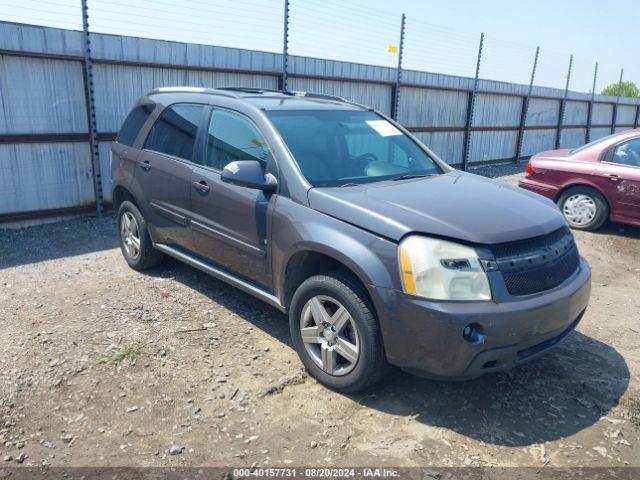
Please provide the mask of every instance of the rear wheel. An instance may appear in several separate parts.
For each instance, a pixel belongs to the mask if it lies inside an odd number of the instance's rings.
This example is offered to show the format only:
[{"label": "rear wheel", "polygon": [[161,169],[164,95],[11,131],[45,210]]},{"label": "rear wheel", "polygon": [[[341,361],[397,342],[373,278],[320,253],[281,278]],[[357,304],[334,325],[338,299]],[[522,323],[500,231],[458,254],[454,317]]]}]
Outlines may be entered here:
[{"label": "rear wheel", "polygon": [[121,205],[118,212],[118,217],[119,237],[121,250],[124,257],[130,267],[137,270],[143,270],[157,265],[164,259],[164,255],[153,247],[152,242],[147,229],[146,221],[137,207],[131,201],[124,201]]},{"label": "rear wheel", "polygon": [[571,188],[562,193],[557,203],[564,216],[571,228],[582,230],[595,230],[601,227],[605,222],[609,215],[609,208],[606,199],[596,190],[592,188],[579,186]]},{"label": "rear wheel", "polygon": [[379,380],[387,370],[387,365],[380,336],[378,323],[368,303],[367,298],[356,281],[345,275],[316,275],[303,282],[294,294],[290,310],[290,328],[293,342],[298,354],[311,376],[330,388],[343,392],[353,392],[365,389]]}]

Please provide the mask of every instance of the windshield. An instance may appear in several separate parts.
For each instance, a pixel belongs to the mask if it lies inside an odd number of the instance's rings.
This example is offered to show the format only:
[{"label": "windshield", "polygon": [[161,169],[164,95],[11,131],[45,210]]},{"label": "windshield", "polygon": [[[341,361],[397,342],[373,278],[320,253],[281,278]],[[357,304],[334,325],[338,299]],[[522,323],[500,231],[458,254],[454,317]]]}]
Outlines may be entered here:
[{"label": "windshield", "polygon": [[367,111],[327,110],[316,111],[267,111],[266,113],[280,133],[304,175],[313,186],[346,186],[377,181],[430,175],[442,173],[438,165],[416,143],[390,123],[373,112]]}]

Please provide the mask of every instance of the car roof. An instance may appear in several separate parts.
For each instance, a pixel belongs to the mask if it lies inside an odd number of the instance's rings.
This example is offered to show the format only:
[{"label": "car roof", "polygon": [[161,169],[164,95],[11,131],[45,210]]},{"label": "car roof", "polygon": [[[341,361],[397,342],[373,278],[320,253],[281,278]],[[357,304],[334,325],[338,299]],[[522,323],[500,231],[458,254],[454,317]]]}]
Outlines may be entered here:
[{"label": "car roof", "polygon": [[202,88],[194,87],[161,87],[151,91],[147,96],[153,96],[163,94],[179,95],[183,93],[186,99],[194,94],[218,96],[235,99],[248,103],[263,110],[373,110],[367,107],[347,100],[338,96],[308,92],[274,90],[258,88],[243,87]]},{"label": "car roof", "polygon": [[628,139],[634,138],[640,136],[640,128],[632,129],[614,133],[594,140],[588,143],[575,148],[571,150],[571,154],[581,154],[584,152],[599,152],[608,148],[612,145]]}]

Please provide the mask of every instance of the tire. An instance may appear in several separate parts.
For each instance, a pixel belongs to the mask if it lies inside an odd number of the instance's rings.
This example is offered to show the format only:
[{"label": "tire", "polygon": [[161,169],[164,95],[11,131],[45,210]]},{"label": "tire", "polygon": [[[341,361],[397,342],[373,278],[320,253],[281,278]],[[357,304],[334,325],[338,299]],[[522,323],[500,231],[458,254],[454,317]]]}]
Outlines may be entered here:
[{"label": "tire", "polygon": [[[164,255],[153,247],[151,238],[150,238],[145,220],[136,205],[129,201],[124,201],[120,206],[117,217],[118,223],[118,228],[119,242],[122,253],[128,265],[135,270],[144,270],[156,266],[164,260]],[[125,222],[129,222],[130,228],[122,224]],[[137,232],[137,237],[133,231]],[[137,239],[137,243],[133,240]]]},{"label": "tire", "polygon": [[576,186],[568,189],[562,193],[558,199],[557,204],[571,228],[579,230],[593,231],[601,227],[607,220],[609,216],[609,208],[608,203],[604,197],[596,190],[590,187],[582,186]]},{"label": "tire", "polygon": [[[294,294],[289,313],[290,329],[294,347],[310,375],[324,385],[339,392],[350,393],[363,390],[380,380],[388,370],[387,364],[378,323],[366,295],[358,283],[349,276],[334,272],[330,274],[313,276],[302,283]],[[331,327],[317,327],[316,317],[322,317],[321,311],[317,309],[318,303],[328,317],[323,318],[335,321]],[[301,325],[305,327],[305,342],[302,334]]]}]

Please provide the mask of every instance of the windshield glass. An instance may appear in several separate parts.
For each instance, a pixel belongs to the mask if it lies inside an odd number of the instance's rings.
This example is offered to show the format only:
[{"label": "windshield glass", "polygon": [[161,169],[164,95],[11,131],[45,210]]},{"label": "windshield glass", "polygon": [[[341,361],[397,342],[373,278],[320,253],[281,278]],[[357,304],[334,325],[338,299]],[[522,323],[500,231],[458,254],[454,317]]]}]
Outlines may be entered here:
[{"label": "windshield glass", "polygon": [[439,167],[416,143],[390,123],[373,112],[368,111],[328,110],[308,111],[267,111],[267,114],[280,133],[304,175],[313,186],[343,186],[407,177],[430,175],[443,173]]}]

